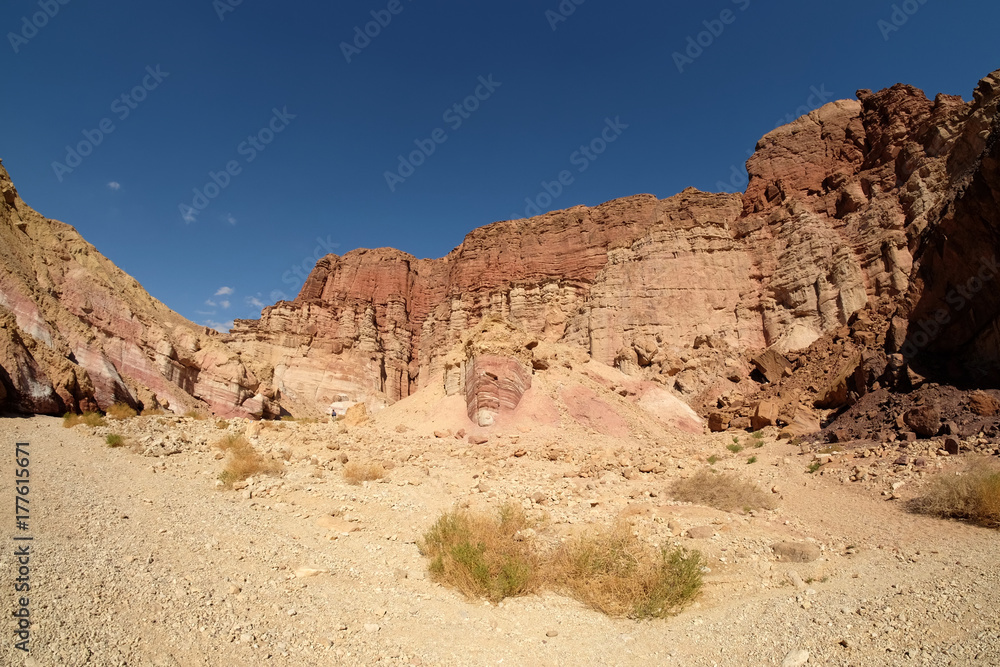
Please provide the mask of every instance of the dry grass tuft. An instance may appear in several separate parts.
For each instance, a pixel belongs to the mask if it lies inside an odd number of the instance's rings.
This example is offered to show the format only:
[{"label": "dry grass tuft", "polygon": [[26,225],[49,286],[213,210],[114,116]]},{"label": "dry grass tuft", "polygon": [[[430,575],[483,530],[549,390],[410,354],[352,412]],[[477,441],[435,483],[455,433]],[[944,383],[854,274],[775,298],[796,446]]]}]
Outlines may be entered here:
[{"label": "dry grass tuft", "polygon": [[82,424],[92,427],[106,426],[106,422],[101,414],[96,412],[86,412],[81,415],[72,413],[65,414],[63,418],[63,427],[70,428]]},{"label": "dry grass tuft", "polygon": [[908,506],[911,511],[944,518],[952,518],[987,527],[1000,529],[1000,467],[992,463],[979,462],[971,464],[961,475],[943,474],[935,478],[923,495],[909,502]]},{"label": "dry grass tuft", "polygon": [[694,600],[702,586],[701,557],[698,552],[688,552],[679,548],[672,551],[654,548],[641,542],[624,524],[612,530],[579,538],[564,545],[554,554],[546,569],[546,577],[557,588],[595,609],[613,617],[660,618],[678,613],[687,604]]},{"label": "dry grass tuft", "polygon": [[148,408],[141,411],[141,416],[160,416],[165,414],[165,410],[158,408]]},{"label": "dry grass tuft", "polygon": [[418,544],[422,554],[430,559],[429,571],[435,581],[455,588],[470,597],[481,597],[496,602],[508,597],[528,594],[537,590],[541,583],[541,560],[531,541],[523,538],[520,532],[530,527],[522,510],[507,504],[494,516],[458,510],[443,514]]},{"label": "dry grass tuft", "polygon": [[343,474],[346,481],[352,485],[359,485],[365,481],[372,481],[381,479],[385,477],[387,473],[384,467],[378,463],[360,463],[350,462],[344,467]]},{"label": "dry grass tuft", "polygon": [[108,418],[116,420],[126,420],[137,416],[137,412],[133,408],[126,404],[122,403],[116,403],[108,409],[106,413]]},{"label": "dry grass tuft", "polygon": [[223,430],[228,428],[229,425],[227,420],[218,420],[215,425],[217,429]]},{"label": "dry grass tuft", "polygon": [[534,525],[516,505],[505,505],[495,515],[458,510],[443,514],[418,544],[421,553],[430,560],[429,571],[435,581],[458,590],[470,597],[484,598],[496,602],[508,597],[530,594],[544,588],[568,594],[595,609],[612,616],[638,618],[661,617],[675,614],[698,595],[702,585],[702,562],[700,553],[653,548],[635,537],[623,523],[611,531],[600,532],[568,542],[549,554],[543,554],[534,538]]},{"label": "dry grass tuft", "polygon": [[678,500],[716,508],[725,511],[764,509],[773,509],[775,505],[773,498],[761,489],[735,475],[703,470],[684,480],[678,480],[672,487],[673,496]]},{"label": "dry grass tuft", "polygon": [[273,474],[281,471],[281,464],[272,459],[267,459],[254,449],[252,445],[241,435],[229,434],[215,443],[215,447],[228,454],[225,466],[218,478],[227,488],[231,488],[236,483],[259,474]]},{"label": "dry grass tuft", "polygon": [[189,410],[182,416],[189,418],[200,421],[207,419],[207,415],[205,413],[198,410]]},{"label": "dry grass tuft", "polygon": [[127,443],[124,437],[118,434],[110,434],[106,436],[106,443],[109,447],[114,448],[118,448],[123,446]]}]

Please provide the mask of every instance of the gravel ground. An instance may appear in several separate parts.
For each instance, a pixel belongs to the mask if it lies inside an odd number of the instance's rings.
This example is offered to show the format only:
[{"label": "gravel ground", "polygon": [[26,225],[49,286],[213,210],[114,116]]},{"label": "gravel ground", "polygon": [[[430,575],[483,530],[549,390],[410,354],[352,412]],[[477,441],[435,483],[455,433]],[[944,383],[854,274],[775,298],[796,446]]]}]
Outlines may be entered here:
[{"label": "gravel ground", "polygon": [[[15,530],[13,484],[0,491],[5,559],[0,564],[5,609],[16,608],[14,537],[30,535],[30,657],[14,647],[15,618],[9,616],[0,657],[10,665],[537,665],[900,665],[1000,665],[1000,534],[995,531],[906,514],[901,503],[939,469],[949,472],[957,460],[935,459],[927,472],[893,464],[894,453],[835,461],[816,474],[805,472],[812,456],[768,437],[753,465],[723,449],[730,437],[696,436],[669,442],[608,443],[606,439],[507,437],[474,448],[455,439],[336,424],[226,425],[175,418],[140,418],[102,428],[64,428],[58,418],[0,419],[0,441],[11,454],[17,441],[30,441],[30,530]],[[554,537],[623,517],[650,543],[701,549],[709,564],[705,590],[699,601],[672,619],[652,621],[613,620],[554,593],[515,599],[496,605],[470,600],[429,580],[415,541],[443,510],[454,506],[493,507],[507,500],[521,503],[533,513],[547,516]],[[778,509],[743,515],[673,502],[666,491],[672,479],[692,474],[712,452],[724,457],[717,467],[736,471],[779,496]],[[222,463],[209,444],[223,433],[247,431],[258,448],[284,458],[284,474],[229,491],[215,486]],[[350,487],[340,474],[343,459],[384,461],[391,470],[384,480]],[[791,540],[817,548],[820,557],[804,564],[778,561],[770,545]],[[112,449],[103,443],[108,432],[123,433],[134,446]],[[3,479],[15,479],[13,453],[0,462]],[[687,530],[707,526],[710,537],[692,540]],[[874,476],[853,473],[861,463]]]}]

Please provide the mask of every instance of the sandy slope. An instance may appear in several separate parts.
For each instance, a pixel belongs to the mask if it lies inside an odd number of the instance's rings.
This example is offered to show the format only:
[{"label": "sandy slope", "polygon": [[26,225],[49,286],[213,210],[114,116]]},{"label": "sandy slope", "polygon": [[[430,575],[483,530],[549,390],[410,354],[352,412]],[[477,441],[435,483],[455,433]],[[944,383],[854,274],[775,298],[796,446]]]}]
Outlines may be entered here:
[{"label": "sandy slope", "polygon": [[[31,575],[32,659],[13,649],[11,617],[5,624],[0,662],[17,665],[311,665],[352,664],[481,665],[779,665],[791,650],[806,649],[813,665],[1000,665],[1000,533],[910,515],[880,494],[887,481],[868,487],[843,482],[835,463],[816,476],[804,472],[808,460],[790,445],[767,441],[754,465],[723,450],[726,439],[690,435],[669,443],[610,442],[599,435],[542,441],[531,435],[500,437],[483,446],[369,425],[348,430],[332,425],[289,424],[265,429],[253,438],[261,450],[287,451],[286,474],[239,491],[218,491],[213,484],[221,466],[208,444],[222,433],[212,422],[140,417],[113,429],[146,443],[151,454],[164,442],[181,453],[157,458],[103,445],[104,429],[64,429],[58,418],[0,419],[0,442],[7,453],[19,439],[31,441],[33,558]],[[550,518],[550,534],[559,535],[626,515],[640,535],[657,544],[677,543],[704,551],[711,569],[699,603],[670,620],[646,622],[611,619],[553,594],[510,600],[498,606],[468,600],[427,580],[415,541],[441,511],[456,504],[494,507],[504,500],[519,501]],[[701,467],[709,452],[727,456],[721,464],[782,493],[778,510],[747,517],[673,503],[665,492],[670,480]],[[13,609],[13,488],[8,482],[0,492],[4,546],[0,582],[4,609]],[[393,465],[387,480],[356,487],[343,482],[339,455],[358,460],[377,458]],[[812,540],[824,550],[813,563],[777,563],[769,545],[783,539]],[[660,472],[622,477],[620,459],[647,457],[656,448]],[[710,540],[680,537],[687,528],[708,525],[715,530]],[[2,457],[0,477],[12,480],[13,455]],[[295,577],[300,567],[329,571],[316,576]],[[786,574],[791,569],[808,583],[797,589]],[[247,423],[235,421],[229,427],[242,432]],[[527,499],[541,492],[543,506]]]}]

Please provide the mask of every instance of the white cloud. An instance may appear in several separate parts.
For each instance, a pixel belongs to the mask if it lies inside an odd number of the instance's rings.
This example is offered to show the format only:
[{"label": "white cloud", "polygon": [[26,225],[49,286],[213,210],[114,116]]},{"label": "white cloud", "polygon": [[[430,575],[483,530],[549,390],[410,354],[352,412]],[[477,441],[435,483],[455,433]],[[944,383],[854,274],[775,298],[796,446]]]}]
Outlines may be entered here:
[{"label": "white cloud", "polygon": [[227,214],[224,218],[225,221],[234,226],[237,224],[237,219],[231,214]]},{"label": "white cloud", "polygon": [[116,181],[112,181],[107,184],[108,188],[112,190],[113,191],[117,191],[121,189],[121,184]]},{"label": "white cloud", "polygon": [[211,299],[209,299],[205,301],[205,305],[207,305],[213,307],[217,307],[218,304],[214,301]]},{"label": "white cloud", "polygon": [[249,305],[254,307],[264,309],[265,305],[261,300],[255,297],[246,297],[245,301]]},{"label": "white cloud", "polygon": [[231,305],[230,301],[226,300],[222,300],[219,304],[223,309],[228,309]]},{"label": "white cloud", "polygon": [[221,333],[229,333],[229,330],[233,328],[234,322],[231,320],[227,322],[219,322],[212,320],[206,320],[202,323],[207,327],[217,330]]},{"label": "white cloud", "polygon": [[191,224],[197,220],[196,213],[194,209],[190,208],[183,213],[182,214],[182,218],[186,224]]},{"label": "white cloud", "polygon": [[235,292],[233,288],[227,286],[223,286],[216,291],[215,296],[226,296],[231,295]]}]

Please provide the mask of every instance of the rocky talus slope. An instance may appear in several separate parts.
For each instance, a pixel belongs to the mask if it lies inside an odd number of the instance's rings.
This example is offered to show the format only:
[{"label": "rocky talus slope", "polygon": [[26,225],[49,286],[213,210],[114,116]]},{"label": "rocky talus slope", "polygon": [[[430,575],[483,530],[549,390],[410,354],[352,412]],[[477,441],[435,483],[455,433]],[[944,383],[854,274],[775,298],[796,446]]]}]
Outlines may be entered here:
[{"label": "rocky talus slope", "polygon": [[149,295],[133,278],[127,275],[82,238],[72,226],[42,217],[20,198],[6,170],[0,165],[0,390],[0,410],[52,414],[98,408],[105,409],[118,402],[137,407],[168,407],[180,413],[197,408],[227,416],[262,415],[266,397],[255,395],[260,384],[218,334],[185,319]]}]

